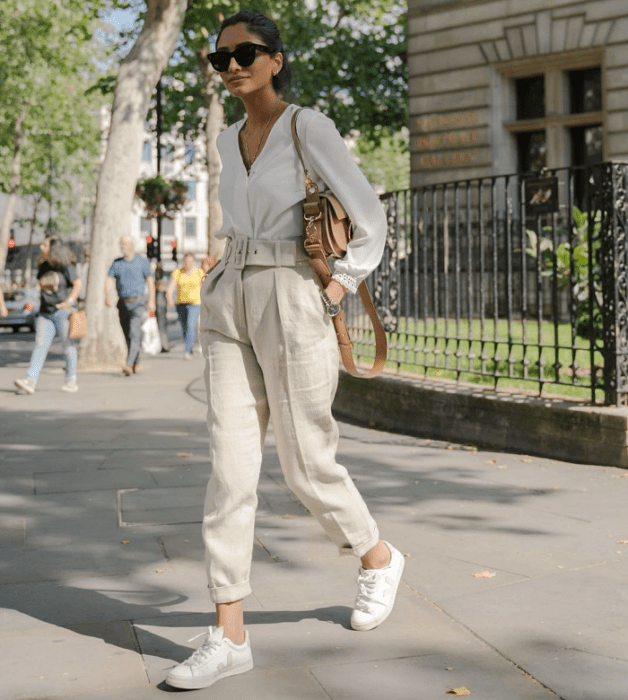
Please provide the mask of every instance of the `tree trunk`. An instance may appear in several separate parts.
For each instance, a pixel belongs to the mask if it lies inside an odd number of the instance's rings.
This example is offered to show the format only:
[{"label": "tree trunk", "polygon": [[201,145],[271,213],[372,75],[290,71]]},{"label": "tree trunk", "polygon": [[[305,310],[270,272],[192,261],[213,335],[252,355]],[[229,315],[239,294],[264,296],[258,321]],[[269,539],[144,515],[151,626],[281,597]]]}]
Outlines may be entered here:
[{"label": "tree trunk", "polygon": [[120,255],[118,245],[121,236],[130,233],[131,215],[136,182],[139,171],[145,119],[153,91],[178,39],[189,0],[148,0],[144,25],[135,43],[121,65],[115,87],[106,153],[99,175],[91,241],[91,251],[86,304],[88,323],[87,335],[81,340],[79,359],[81,368],[107,367],[121,363],[127,352],[115,308],[106,308],[104,302],[104,288],[109,266],[115,257]]},{"label": "tree trunk", "polygon": [[197,52],[197,58],[202,78],[202,87],[207,116],[205,128],[205,135],[207,154],[208,182],[208,244],[207,255],[211,258],[213,265],[221,257],[225,242],[214,239],[214,234],[222,224],[222,213],[218,196],[218,186],[221,167],[221,163],[216,144],[216,139],[224,127],[224,109],[220,97],[219,88],[220,80],[217,72],[213,70],[207,58],[205,49]]},{"label": "tree trunk", "polygon": [[21,178],[20,173],[21,149],[25,135],[22,129],[23,123],[29,109],[29,105],[26,105],[16,121],[14,141],[14,146],[11,170],[11,182],[10,189],[0,229],[0,271],[5,269],[8,242],[10,235],[11,226],[13,222],[18,192]]}]

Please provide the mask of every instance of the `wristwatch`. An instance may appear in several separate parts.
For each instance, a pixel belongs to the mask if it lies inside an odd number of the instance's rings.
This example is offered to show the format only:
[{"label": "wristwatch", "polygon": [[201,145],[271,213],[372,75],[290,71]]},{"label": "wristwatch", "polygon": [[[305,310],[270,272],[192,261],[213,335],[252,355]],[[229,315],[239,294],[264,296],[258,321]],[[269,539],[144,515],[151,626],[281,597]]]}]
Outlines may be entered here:
[{"label": "wristwatch", "polygon": [[336,316],[340,311],[340,304],[333,301],[329,295],[325,290],[321,290],[321,297],[325,305],[326,309],[328,315],[332,317]]}]

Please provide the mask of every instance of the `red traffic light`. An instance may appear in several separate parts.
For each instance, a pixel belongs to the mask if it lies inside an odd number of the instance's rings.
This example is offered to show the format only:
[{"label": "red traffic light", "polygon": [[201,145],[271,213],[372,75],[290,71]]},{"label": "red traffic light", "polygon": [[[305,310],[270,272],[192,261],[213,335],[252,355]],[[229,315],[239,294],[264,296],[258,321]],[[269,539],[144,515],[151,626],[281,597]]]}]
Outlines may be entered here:
[{"label": "red traffic light", "polygon": [[9,238],[7,243],[8,247],[9,248],[11,249],[15,247],[15,241],[13,238]]},{"label": "red traffic light", "polygon": [[151,235],[147,235],[145,239],[147,244],[153,243],[152,242],[153,240]]},{"label": "red traffic light", "polygon": [[171,240],[171,245],[174,250],[177,246],[177,242],[173,240],[172,242]]}]

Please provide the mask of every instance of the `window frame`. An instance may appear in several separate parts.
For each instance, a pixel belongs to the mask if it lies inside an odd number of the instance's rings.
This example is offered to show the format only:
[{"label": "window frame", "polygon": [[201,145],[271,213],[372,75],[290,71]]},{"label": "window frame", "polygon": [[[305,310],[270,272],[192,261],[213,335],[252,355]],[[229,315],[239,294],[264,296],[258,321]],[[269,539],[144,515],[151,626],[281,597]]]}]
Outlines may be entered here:
[{"label": "window frame", "polygon": [[[603,160],[607,159],[608,138],[606,122],[605,93],[605,64],[603,47],[588,50],[565,52],[493,64],[504,78],[511,82],[515,96],[509,116],[516,115],[516,93],[513,83],[518,79],[544,74],[545,78],[545,105],[546,115],[541,118],[523,120],[509,119],[502,122],[503,129],[512,136],[512,146],[516,154],[517,149],[516,140],[517,135],[526,132],[545,130],[548,156],[546,167],[550,169],[571,166],[571,140],[569,130],[575,127],[602,126],[603,146]],[[593,112],[570,113],[569,96],[567,88],[568,72],[600,67],[602,110]]]}]

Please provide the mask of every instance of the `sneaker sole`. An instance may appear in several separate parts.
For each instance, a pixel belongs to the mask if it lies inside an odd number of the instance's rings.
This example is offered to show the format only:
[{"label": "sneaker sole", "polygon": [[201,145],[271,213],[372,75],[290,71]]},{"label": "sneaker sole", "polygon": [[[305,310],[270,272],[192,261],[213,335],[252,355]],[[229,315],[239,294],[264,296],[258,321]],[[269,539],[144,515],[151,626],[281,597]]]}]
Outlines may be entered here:
[{"label": "sneaker sole", "polygon": [[218,680],[247,672],[253,669],[254,665],[252,657],[246,661],[224,670],[213,676],[209,679],[200,677],[192,678],[182,678],[167,676],[166,683],[171,686],[176,688],[190,690],[206,688],[211,686]]},{"label": "sneaker sole", "polygon": [[351,624],[352,629],[356,631],[369,631],[381,625],[391,614],[395,603],[398,589],[405,566],[405,560],[401,554],[400,555],[402,558],[401,565],[396,579],[393,584],[393,591],[391,601],[384,614],[380,617],[365,623],[355,623],[352,619]]},{"label": "sneaker sole", "polygon": [[25,385],[23,385],[16,380],[14,383],[17,388],[31,395],[35,393],[35,388],[29,387]]}]

